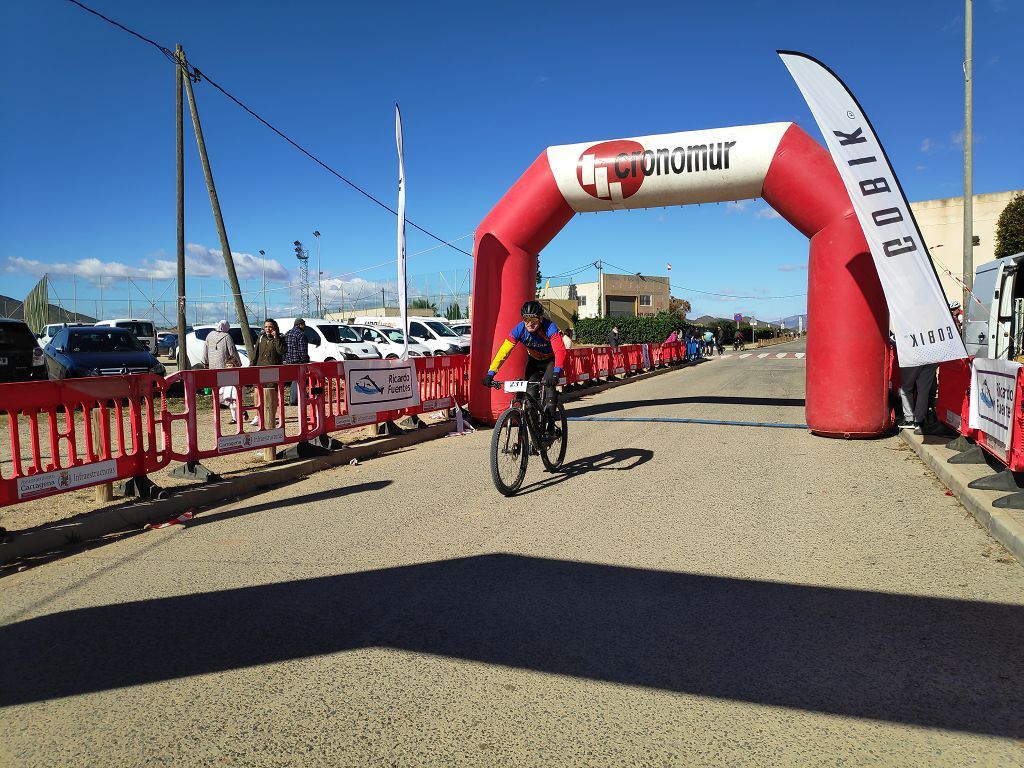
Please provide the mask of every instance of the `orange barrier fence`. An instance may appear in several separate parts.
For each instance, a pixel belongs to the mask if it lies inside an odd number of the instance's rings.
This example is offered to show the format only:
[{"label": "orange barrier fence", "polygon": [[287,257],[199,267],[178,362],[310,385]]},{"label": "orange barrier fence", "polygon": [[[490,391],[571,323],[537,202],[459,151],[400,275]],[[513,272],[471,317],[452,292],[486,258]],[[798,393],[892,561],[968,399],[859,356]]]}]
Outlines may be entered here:
[{"label": "orange barrier fence", "polygon": [[[469,401],[468,355],[411,358],[406,364],[414,364],[419,392],[419,405],[365,413],[350,412],[344,362],[183,371],[164,378],[148,374],[0,385],[0,446],[9,444],[9,455],[0,457],[0,506],[150,474],[172,462],[199,462],[209,457],[303,442],[336,431],[464,405]],[[573,385],[661,366],[682,360],[679,343],[571,348],[562,384]],[[213,419],[200,418],[199,395],[207,391],[214,396]],[[285,405],[294,386],[298,417],[286,416]],[[185,393],[181,401],[168,397],[171,388],[180,386]],[[226,411],[218,405],[225,402],[232,404]],[[255,423],[244,419],[251,412]]]}]

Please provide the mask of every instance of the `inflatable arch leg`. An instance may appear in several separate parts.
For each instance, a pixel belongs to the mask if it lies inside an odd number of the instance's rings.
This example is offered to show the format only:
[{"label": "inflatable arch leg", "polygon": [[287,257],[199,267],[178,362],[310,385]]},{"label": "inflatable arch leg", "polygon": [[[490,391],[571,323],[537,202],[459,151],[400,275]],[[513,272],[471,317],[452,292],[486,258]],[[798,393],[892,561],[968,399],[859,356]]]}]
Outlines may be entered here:
[{"label": "inflatable arch leg", "polygon": [[[507,404],[505,395],[483,389],[478,383],[507,330],[518,321],[519,306],[534,295],[537,254],[577,212],[723,201],[760,196],[811,240],[808,274],[808,334],[806,418],[813,433],[838,437],[870,437],[889,428],[887,348],[888,313],[867,245],[830,154],[794,124],[769,124],[550,148],[541,154],[477,227],[474,268],[473,330],[470,367],[470,411],[474,418],[490,424]],[[522,369],[524,353],[518,348],[506,365]]]}]

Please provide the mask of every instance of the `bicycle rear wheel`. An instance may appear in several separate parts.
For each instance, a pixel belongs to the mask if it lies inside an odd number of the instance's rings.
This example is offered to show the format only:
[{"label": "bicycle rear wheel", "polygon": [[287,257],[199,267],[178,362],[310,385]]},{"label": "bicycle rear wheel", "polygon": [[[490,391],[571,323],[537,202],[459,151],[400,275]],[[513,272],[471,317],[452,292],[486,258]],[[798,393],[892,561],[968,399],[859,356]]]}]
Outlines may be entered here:
[{"label": "bicycle rear wheel", "polygon": [[490,461],[492,480],[499,492],[506,496],[511,496],[519,489],[525,476],[529,453],[529,443],[528,430],[523,413],[517,409],[508,409],[500,415],[492,433]]},{"label": "bicycle rear wheel", "polygon": [[561,466],[565,458],[567,447],[567,420],[564,407],[560,402],[557,407],[554,420],[555,436],[551,443],[541,446],[541,458],[546,469],[553,472]]}]

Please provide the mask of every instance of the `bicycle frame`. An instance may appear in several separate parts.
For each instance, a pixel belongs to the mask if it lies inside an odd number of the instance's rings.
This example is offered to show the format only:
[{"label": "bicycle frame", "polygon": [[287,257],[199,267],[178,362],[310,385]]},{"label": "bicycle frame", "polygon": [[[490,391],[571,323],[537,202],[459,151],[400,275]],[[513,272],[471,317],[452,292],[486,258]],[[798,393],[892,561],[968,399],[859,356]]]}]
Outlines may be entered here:
[{"label": "bicycle frame", "polygon": [[542,405],[530,391],[531,388],[538,388],[543,386],[542,382],[527,382],[527,391],[515,393],[509,407],[523,412],[531,440],[531,451],[536,454],[541,441],[540,415],[544,412]]}]

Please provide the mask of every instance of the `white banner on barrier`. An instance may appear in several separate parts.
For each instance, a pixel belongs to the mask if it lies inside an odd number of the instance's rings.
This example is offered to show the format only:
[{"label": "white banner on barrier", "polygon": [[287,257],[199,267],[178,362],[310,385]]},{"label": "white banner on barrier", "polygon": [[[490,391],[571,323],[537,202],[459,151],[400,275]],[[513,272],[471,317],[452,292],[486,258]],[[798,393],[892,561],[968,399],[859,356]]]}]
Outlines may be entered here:
[{"label": "white banner on barrier", "polygon": [[218,437],[217,448],[219,452],[228,452],[250,450],[282,444],[285,439],[285,430],[280,428],[271,429],[232,435],[225,435]]},{"label": "white banner on barrier", "polygon": [[42,494],[47,494],[55,490],[61,492],[102,481],[111,481],[117,478],[117,460],[107,460],[105,461],[48,472],[17,479],[18,499],[25,499]]},{"label": "white banner on barrier", "polygon": [[345,388],[346,410],[349,415],[372,413],[416,406],[420,404],[418,380],[414,361],[390,360],[360,360],[345,362]]},{"label": "white banner on barrier", "polygon": [[1005,449],[1011,444],[1017,389],[1016,384],[1020,363],[997,359],[975,358],[972,362],[970,401],[969,427],[983,432],[998,443]]}]

